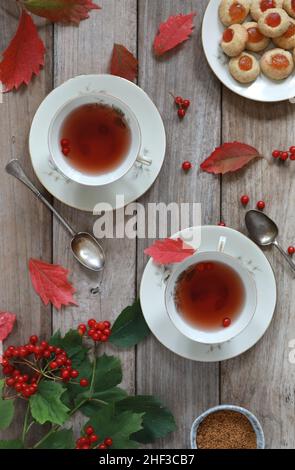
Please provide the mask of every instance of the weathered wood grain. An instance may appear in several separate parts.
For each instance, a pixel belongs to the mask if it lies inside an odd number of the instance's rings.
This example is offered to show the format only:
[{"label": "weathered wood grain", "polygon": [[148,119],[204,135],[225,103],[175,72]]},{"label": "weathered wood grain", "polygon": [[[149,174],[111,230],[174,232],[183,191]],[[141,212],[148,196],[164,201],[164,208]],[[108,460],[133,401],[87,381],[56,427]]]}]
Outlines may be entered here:
[{"label": "weathered wood grain", "polygon": [[[258,200],[263,199],[266,203],[266,211],[280,226],[280,240],[285,248],[294,243],[295,220],[294,209],[295,186],[294,175],[295,168],[291,161],[281,165],[271,159],[271,152],[274,148],[287,149],[295,142],[294,120],[295,116],[295,106],[287,103],[273,104],[263,104],[247,101],[224,89],[223,98],[223,141],[239,140],[257,147],[269,161],[258,161],[243,171],[223,178],[222,191],[222,212],[226,223],[234,228],[244,230],[244,211],[239,202],[239,197],[246,192],[252,198],[248,208],[254,207]],[[248,352],[236,359],[223,363],[221,367],[221,401],[244,405],[253,411],[261,420],[265,432],[267,447],[274,448],[294,448],[295,442],[294,413],[295,395],[294,391],[295,367],[288,362],[288,341],[295,337],[295,318],[293,308],[295,297],[293,286],[294,276],[284,260],[274,249],[265,251],[274,269],[278,286],[278,302],[274,318],[268,331],[259,343]]]},{"label": "weathered wood grain", "polygon": [[[139,201],[146,204],[150,202],[202,202],[202,223],[216,223],[219,219],[219,182],[216,178],[208,184],[206,176],[198,171],[198,165],[202,160],[220,140],[220,86],[209,70],[202,51],[200,38],[201,20],[208,1],[193,0],[189,1],[173,0],[166,2],[150,0],[139,0],[138,26],[139,36],[138,46],[140,67],[139,84],[152,98],[163,116],[167,135],[167,153],[161,173],[151,190]],[[157,395],[173,410],[179,430],[162,441],[157,441],[153,446],[160,448],[189,448],[189,433],[191,424],[194,418],[208,407],[218,404],[219,392],[218,364],[202,364],[180,358],[166,350],[155,338],[151,337],[146,342],[138,347],[137,366],[137,393],[149,393]],[[159,59],[155,58],[152,52],[152,45],[159,23],[166,20],[168,16],[179,13],[187,13],[197,10],[196,27],[195,33],[189,41],[175,51]],[[190,99],[192,104],[184,120],[180,123],[169,91]],[[140,281],[143,269],[147,261],[143,254],[144,249],[153,240],[138,240],[138,281]],[[191,160],[195,168],[186,176],[181,169],[181,163],[185,160]]]},{"label": "weathered wood grain", "polygon": [[[106,254],[107,262],[103,273],[99,275],[89,273],[78,265],[73,259],[69,249],[69,238],[60,225],[54,221],[53,228],[53,259],[71,270],[73,283],[77,289],[76,298],[80,307],[68,308],[61,313],[53,312],[53,330],[60,328],[63,332],[90,318],[114,320],[124,307],[132,303],[135,293],[135,274],[136,244],[135,240],[103,240],[102,244]],[[55,86],[76,75],[94,73],[107,73],[114,42],[123,44],[136,54],[137,16],[136,0],[104,0],[99,2],[103,10],[92,12],[89,19],[81,23],[79,27],[69,27],[55,26],[54,43],[55,58],[54,67]],[[96,219],[93,215],[71,209],[60,203],[54,204],[77,230],[88,230],[92,232],[94,223]],[[123,352],[107,347],[107,352],[121,356],[124,374],[124,385],[129,392],[134,392],[135,360],[135,354],[133,349]],[[101,287],[101,293],[93,298],[90,293],[90,288],[95,286],[99,283]],[[76,426],[78,430],[80,425],[78,420]]]},{"label": "weathered wood grain", "polygon": [[[50,90],[52,79],[52,57],[51,53],[52,29],[50,25],[44,27],[44,21],[40,21],[40,33],[45,43],[47,51],[45,68],[38,77],[34,78],[29,88],[23,87],[17,92],[12,92],[2,96],[4,102],[0,104],[0,136],[1,152],[0,159],[1,163],[0,180],[0,214],[1,226],[0,249],[1,264],[0,281],[0,311],[8,310],[17,313],[17,326],[5,344],[24,344],[33,332],[43,338],[47,338],[51,328],[51,307],[45,308],[31,286],[27,266],[30,257],[41,258],[51,262],[51,217],[49,213],[23,185],[5,173],[4,168],[7,162],[12,158],[19,158],[29,174],[38,185],[36,178],[33,174],[27,147],[28,134],[32,118],[39,104]],[[0,13],[0,50],[5,49],[15,32],[17,27],[19,12],[14,2],[7,1],[1,2]],[[22,406],[18,403],[17,411],[19,418],[5,432],[5,439],[18,436],[23,420]]]}]

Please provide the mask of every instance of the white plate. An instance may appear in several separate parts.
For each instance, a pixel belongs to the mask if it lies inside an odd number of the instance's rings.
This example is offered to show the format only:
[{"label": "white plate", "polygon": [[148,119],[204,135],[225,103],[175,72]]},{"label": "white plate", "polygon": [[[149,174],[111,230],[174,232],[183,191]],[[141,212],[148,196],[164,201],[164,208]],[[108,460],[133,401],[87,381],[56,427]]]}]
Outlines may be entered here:
[{"label": "white plate", "polygon": [[[167,278],[167,270],[163,267],[154,264],[152,260],[148,262],[143,274],[140,290],[140,300],[144,316],[152,332],[162,344],[173,352],[188,359],[205,362],[222,361],[239,355],[253,346],[263,335],[267,329],[272,319],[276,303],[276,283],[273,271],[267,259],[261,250],[248,238],[239,232],[227,227],[211,226],[202,226],[201,231],[201,245],[198,251],[208,251],[215,250],[221,235],[227,237],[225,252],[239,259],[252,274],[256,283],[257,291],[257,309],[249,325],[235,338],[219,345],[205,345],[189,339],[180,333],[170,320],[165,308],[165,289]],[[182,236],[189,231],[196,231],[196,228],[189,228],[173,236]],[[185,239],[188,239],[186,234]]]},{"label": "white plate", "polygon": [[[124,203],[128,204],[134,201],[144,194],[152,186],[160,171],[164,160],[166,145],[166,139],[164,126],[160,115],[154,104],[145,92],[135,84],[122,78],[111,75],[83,75],[71,79],[55,89],[46,97],[39,107],[34,117],[30,131],[29,144],[30,153],[33,167],[38,178],[42,184],[55,198],[68,205],[78,209],[92,212],[97,203],[108,203],[112,209],[117,209],[124,205],[116,202],[116,195],[124,195]],[[105,91],[126,102],[137,117],[142,132],[142,144],[141,153],[148,158],[152,159],[152,164],[148,167],[137,162],[126,175],[116,182],[100,187],[88,187],[64,178],[54,167],[49,157],[48,140],[48,131],[50,122],[57,109],[70,99],[82,95],[101,92]]]},{"label": "white plate", "polygon": [[[237,94],[250,99],[263,102],[276,102],[294,98],[295,92],[295,76],[294,71],[287,79],[280,81],[273,81],[262,74],[252,83],[243,85],[236,81],[229,72],[227,64],[228,60],[220,47],[220,39],[225,28],[219,20],[218,11],[220,0],[210,0],[204,16],[202,28],[202,39],[204,51],[208,62],[211,68],[215,74],[224,85]],[[255,54],[258,59],[261,55]]]}]

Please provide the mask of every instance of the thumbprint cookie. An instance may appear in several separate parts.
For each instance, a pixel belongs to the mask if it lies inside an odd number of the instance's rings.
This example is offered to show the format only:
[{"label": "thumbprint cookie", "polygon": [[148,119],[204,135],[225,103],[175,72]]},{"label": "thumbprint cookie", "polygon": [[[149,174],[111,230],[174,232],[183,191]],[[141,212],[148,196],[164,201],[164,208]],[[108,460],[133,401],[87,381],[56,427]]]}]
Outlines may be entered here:
[{"label": "thumbprint cookie", "polygon": [[258,24],[255,22],[248,22],[241,25],[246,29],[247,33],[247,36],[246,49],[250,51],[257,52],[259,52],[263,50],[269,45],[270,41],[270,39],[266,37],[260,32],[258,28]]},{"label": "thumbprint cookie", "polygon": [[238,24],[232,25],[224,31],[221,42],[221,46],[225,54],[231,57],[235,57],[245,50],[246,43],[248,36],[246,29],[242,25]]},{"label": "thumbprint cookie", "polygon": [[291,17],[295,18],[295,0],[284,0],[283,7]]},{"label": "thumbprint cookie", "polygon": [[295,20],[291,18],[289,20],[289,27],[285,33],[281,36],[277,38],[273,38],[273,41],[276,46],[283,49],[291,49],[295,48]]},{"label": "thumbprint cookie", "polygon": [[292,72],[294,67],[293,59],[291,53],[280,48],[276,48],[268,51],[264,53],[262,57],[260,62],[261,68],[264,74],[268,77],[274,80],[279,80],[287,78]]},{"label": "thumbprint cookie", "polygon": [[238,23],[242,23],[246,18],[250,10],[250,4],[251,4],[250,0],[222,0],[219,6],[219,16],[221,21],[225,26],[229,26]]},{"label": "thumbprint cookie", "polygon": [[274,9],[269,9],[265,11],[258,21],[258,27],[261,33],[268,37],[272,38],[281,36],[285,33],[289,26],[289,17],[285,11],[285,10],[278,8],[272,8]]},{"label": "thumbprint cookie", "polygon": [[260,68],[259,63],[255,57],[247,52],[244,52],[237,57],[230,59],[229,64],[229,70],[232,76],[239,82],[244,84],[252,82],[257,78],[260,73]]},{"label": "thumbprint cookie", "polygon": [[266,10],[276,8],[283,8],[283,1],[285,0],[252,0],[250,11],[252,18],[256,21],[261,17]]}]

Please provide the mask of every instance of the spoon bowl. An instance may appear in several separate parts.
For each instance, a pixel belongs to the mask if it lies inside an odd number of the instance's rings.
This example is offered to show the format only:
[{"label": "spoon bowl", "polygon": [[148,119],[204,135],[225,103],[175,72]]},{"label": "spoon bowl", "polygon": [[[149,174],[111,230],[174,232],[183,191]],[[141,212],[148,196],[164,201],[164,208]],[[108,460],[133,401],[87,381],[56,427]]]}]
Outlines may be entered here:
[{"label": "spoon bowl", "polygon": [[274,221],[273,221],[265,214],[259,211],[255,210],[250,210],[246,213],[245,220],[246,226],[249,232],[251,238],[258,244],[264,246],[270,245],[274,243],[278,235],[278,228]]},{"label": "spoon bowl", "polygon": [[75,258],[85,267],[94,271],[99,271],[103,269],[105,264],[105,260],[104,253],[101,247],[97,241],[93,236],[86,232],[79,232],[72,238],[71,242],[71,246],[72,252]]}]

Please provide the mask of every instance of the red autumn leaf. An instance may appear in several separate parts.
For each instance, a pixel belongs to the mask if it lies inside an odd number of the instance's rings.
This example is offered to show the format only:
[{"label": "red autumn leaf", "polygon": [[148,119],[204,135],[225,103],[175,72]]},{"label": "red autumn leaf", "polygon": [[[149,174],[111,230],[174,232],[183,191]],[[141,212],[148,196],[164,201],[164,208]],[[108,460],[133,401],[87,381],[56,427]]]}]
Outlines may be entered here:
[{"label": "red autumn leaf", "polygon": [[70,305],[78,305],[74,300],[72,295],[76,290],[68,280],[67,281],[68,270],[59,265],[49,264],[40,260],[34,259],[29,259],[29,267],[31,279],[34,289],[41,298],[44,304],[47,305],[50,301],[56,309],[60,309],[63,304],[65,306]]},{"label": "red autumn leaf", "polygon": [[0,312],[0,342],[5,340],[11,332],[13,328],[14,324],[16,320],[16,315],[13,313],[5,311],[6,312]]},{"label": "red autumn leaf", "polygon": [[40,67],[44,65],[44,61],[45,47],[39,35],[36,27],[30,15],[23,10],[19,23],[17,31],[6,50],[3,53],[3,59],[0,63],[0,80],[3,84],[6,92],[18,87],[24,82],[27,86],[31,80],[33,74],[39,75]]},{"label": "red autumn leaf", "polygon": [[136,78],[138,69],[138,61],[134,56],[127,48],[122,45],[118,44],[114,44],[114,46],[111,61],[111,74],[119,76],[131,81],[132,81]]},{"label": "red autumn leaf", "polygon": [[79,24],[81,20],[87,19],[89,16],[89,10],[98,9],[102,8],[91,1],[93,0],[24,0],[24,5],[29,11],[39,16],[44,17],[53,22],[72,23]]},{"label": "red autumn leaf", "polygon": [[144,253],[152,257],[155,263],[160,264],[166,264],[177,263],[182,261],[193,254],[196,250],[187,244],[180,238],[175,239],[167,238],[165,239],[156,241],[153,245],[148,248],[144,250]]},{"label": "red autumn leaf", "polygon": [[155,38],[153,47],[156,55],[161,55],[183,42],[187,40],[192,33],[194,28],[193,19],[196,14],[197,13],[193,12],[187,15],[179,14],[174,16],[170,16],[166,22],[160,24],[158,32]]},{"label": "red autumn leaf", "polygon": [[258,150],[253,147],[243,143],[237,142],[233,142],[231,143],[225,143],[221,146],[215,149],[215,151],[200,165],[201,169],[209,173],[220,174],[224,174],[228,172],[233,172],[240,169],[247,164],[252,160],[256,158],[261,158],[261,156],[258,151]]}]

